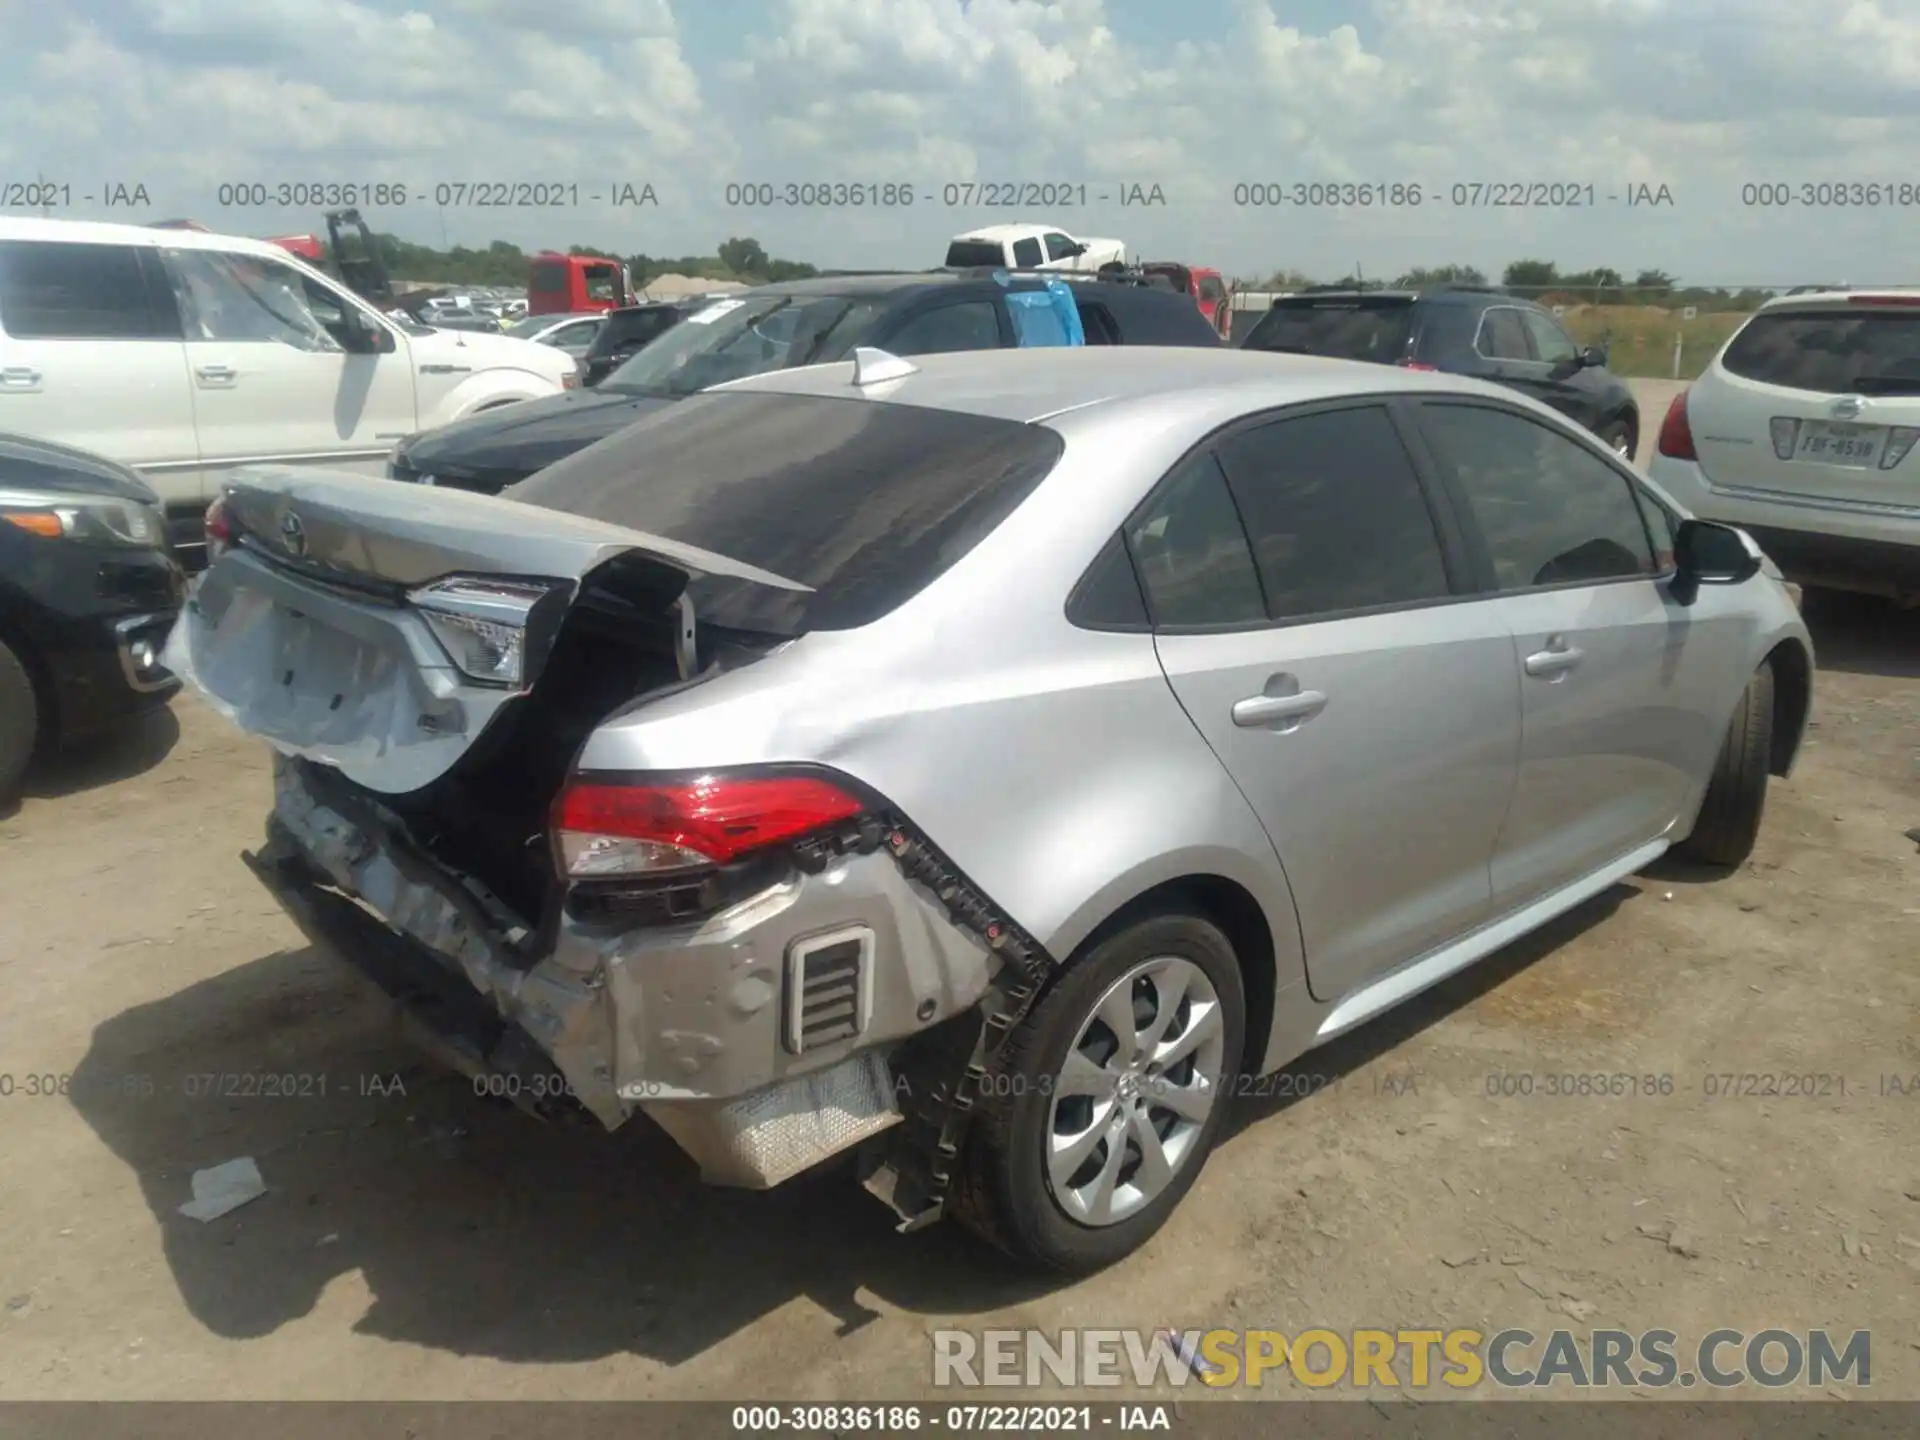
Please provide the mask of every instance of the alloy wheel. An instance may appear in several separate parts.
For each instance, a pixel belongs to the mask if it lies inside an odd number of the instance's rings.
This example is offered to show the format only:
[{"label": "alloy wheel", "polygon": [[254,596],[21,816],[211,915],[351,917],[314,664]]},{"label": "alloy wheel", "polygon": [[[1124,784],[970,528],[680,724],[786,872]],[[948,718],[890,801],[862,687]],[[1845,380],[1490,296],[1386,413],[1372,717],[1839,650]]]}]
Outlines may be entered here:
[{"label": "alloy wheel", "polygon": [[1220,998],[1205,972],[1190,960],[1167,955],[1138,963],[1107,988],[1081,1026],[1054,1081],[1045,1144],[1046,1173],[1054,1196],[1071,1219],[1094,1228],[1120,1223],[1152,1202],[1195,1155],[1198,1139],[1221,1093],[1225,1037]]}]

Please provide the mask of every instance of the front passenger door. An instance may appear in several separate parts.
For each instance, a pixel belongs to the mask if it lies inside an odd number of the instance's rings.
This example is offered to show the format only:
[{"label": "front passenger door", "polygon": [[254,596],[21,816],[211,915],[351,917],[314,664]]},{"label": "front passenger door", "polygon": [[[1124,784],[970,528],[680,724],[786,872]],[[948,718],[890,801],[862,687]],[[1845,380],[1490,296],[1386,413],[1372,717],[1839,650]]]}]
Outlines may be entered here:
[{"label": "front passenger door", "polygon": [[1536,393],[1542,400],[1589,429],[1596,428],[1599,418],[1598,395],[1590,380],[1591,373],[1581,362],[1579,348],[1551,315],[1537,310],[1520,311],[1539,369]]},{"label": "front passenger door", "polygon": [[1515,638],[1523,721],[1518,784],[1493,860],[1493,890],[1503,911],[1519,907],[1656,841],[1680,818],[1719,744],[1725,715],[1710,719],[1726,679],[1710,669],[1732,646],[1688,642],[1694,616],[1668,596],[1632,479],[1592,449],[1544,422],[1491,403],[1425,401],[1419,421],[1453,490],[1484,585]]},{"label": "front passenger door", "polygon": [[[395,442],[415,429],[415,390],[411,356],[403,339],[388,353],[351,353],[345,343],[352,302],[288,264],[258,256],[195,248],[168,250],[165,259],[180,299],[203,473],[217,486],[221,472],[239,464],[266,462],[334,466],[380,474]],[[366,317],[364,325],[385,327],[385,322]]]},{"label": "front passenger door", "polygon": [[1161,663],[1181,703],[1256,811],[1278,851],[1297,905],[1312,992],[1329,1001],[1472,930],[1489,912],[1491,854],[1510,798],[1520,722],[1510,639],[1495,607],[1463,596],[1469,584],[1450,526],[1417,475],[1384,402],[1288,414],[1234,431],[1169,476],[1128,530],[1149,601]]}]

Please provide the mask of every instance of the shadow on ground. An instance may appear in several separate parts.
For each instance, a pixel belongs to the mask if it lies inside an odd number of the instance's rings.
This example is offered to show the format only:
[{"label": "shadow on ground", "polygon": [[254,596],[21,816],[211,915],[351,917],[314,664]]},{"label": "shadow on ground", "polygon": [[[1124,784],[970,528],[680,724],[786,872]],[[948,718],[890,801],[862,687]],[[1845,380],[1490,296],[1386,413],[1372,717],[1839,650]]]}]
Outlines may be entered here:
[{"label": "shadow on ground", "polygon": [[37,760],[27,776],[24,794],[35,799],[59,799],[136,777],[158,766],[169,755],[181,736],[180,723],[169,706],[149,712],[121,727],[78,740]]},{"label": "shadow on ground", "polygon": [[1902,608],[1877,597],[1811,590],[1803,598],[1803,614],[1814,641],[1817,669],[1890,678],[1920,678],[1920,608]]},{"label": "shadow on ground", "polygon": [[[216,1335],[260,1337],[312,1311],[335,1279],[359,1271],[372,1298],[354,1329],[400,1342],[520,1362],[580,1361],[623,1351],[679,1365],[801,1296],[838,1318],[843,1335],[877,1317],[858,1297],[861,1289],[914,1314],[968,1316],[1021,1303],[1056,1287],[1021,1273],[950,1224],[910,1237],[893,1232],[890,1213],[837,1161],[768,1194],[706,1188],[670,1140],[638,1123],[609,1136],[590,1123],[551,1127],[474,1093],[471,1083],[423,1061],[393,1027],[385,1003],[321,951],[279,952],[113,1018],[98,1028],[72,1087],[81,1116],[136,1175],[189,1311]],[[1633,891],[1622,886],[1366,1029],[1309,1056],[1297,1070],[1336,1075],[1364,1064],[1508,978],[1603,917]],[[256,1159],[270,1193],[206,1225],[179,1216],[195,1170],[248,1154]],[[1292,1103],[1240,1102],[1228,1138]]]}]

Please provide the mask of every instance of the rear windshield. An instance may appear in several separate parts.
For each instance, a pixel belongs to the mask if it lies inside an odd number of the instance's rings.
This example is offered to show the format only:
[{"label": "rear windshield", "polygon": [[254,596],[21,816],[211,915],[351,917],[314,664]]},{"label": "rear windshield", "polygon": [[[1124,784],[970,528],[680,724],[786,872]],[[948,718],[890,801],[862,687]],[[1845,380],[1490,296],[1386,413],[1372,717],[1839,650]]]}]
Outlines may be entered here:
[{"label": "rear windshield", "polygon": [[1053,430],[1014,421],[858,399],[723,393],[692,396],[556,463],[505,492],[510,499],[616,523],[711,551],[814,588],[811,594],[712,580],[697,581],[689,592],[698,614],[721,626],[785,635],[857,628],[895,610],[965,555],[1034,490],[1058,460],[1064,443]]},{"label": "rear windshield", "polygon": [[1343,359],[1395,364],[1406,358],[1412,331],[1413,306],[1408,300],[1345,299],[1328,301],[1278,301],[1247,338],[1244,349],[1296,353]]},{"label": "rear windshield", "polygon": [[532,268],[529,287],[530,293],[552,294],[565,292],[567,288],[567,268],[562,264],[538,264]]},{"label": "rear windshield", "polygon": [[1883,393],[1920,394],[1920,311],[1901,313],[1848,311],[1795,311],[1759,314],[1733,338],[1720,362],[1733,375],[1770,384],[1823,393]]},{"label": "rear windshield", "polygon": [[1004,251],[999,243],[981,240],[956,240],[950,244],[944,266],[951,268],[963,268],[1001,266],[1005,264]]}]

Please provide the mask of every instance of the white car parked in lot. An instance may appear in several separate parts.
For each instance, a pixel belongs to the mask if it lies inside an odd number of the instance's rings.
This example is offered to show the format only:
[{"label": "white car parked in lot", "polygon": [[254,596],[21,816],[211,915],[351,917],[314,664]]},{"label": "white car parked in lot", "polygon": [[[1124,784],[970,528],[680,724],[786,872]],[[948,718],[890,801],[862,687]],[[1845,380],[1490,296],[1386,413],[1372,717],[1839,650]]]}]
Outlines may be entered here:
[{"label": "white car parked in lot", "polygon": [[344,468],[378,475],[397,439],[500,404],[555,395],[578,384],[573,358],[551,347],[495,334],[437,330],[382,315],[333,279],[265,241],[196,232],[34,218],[0,217],[0,429],[90,450],[132,466],[158,491],[183,545],[199,543],[201,516],[227,470],[260,462]]},{"label": "white car parked in lot", "polygon": [[1648,473],[1700,518],[1738,525],[1751,533],[1788,578],[1804,585],[1887,595],[1909,603],[1920,600],[1920,460],[1913,453],[1920,438],[1920,289],[1869,293],[1826,291],[1787,296],[1767,303],[1730,340],[1699,380],[1671,403]]}]

